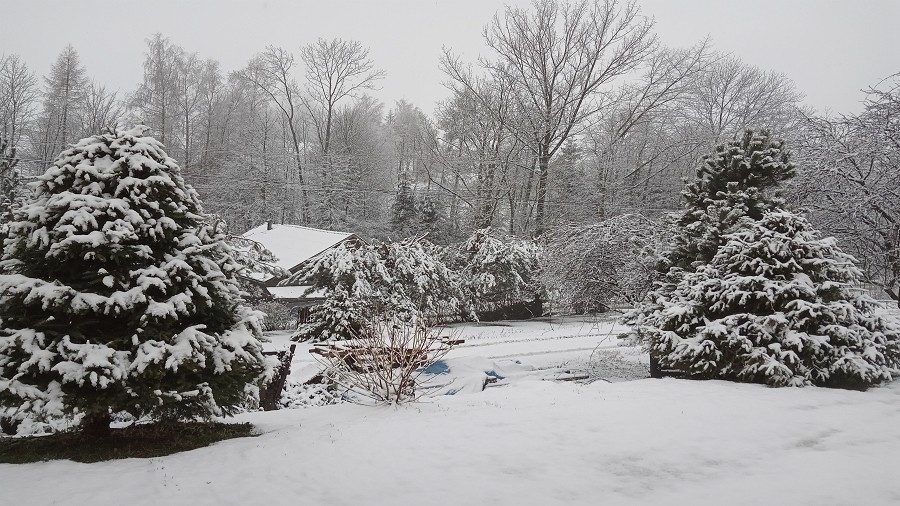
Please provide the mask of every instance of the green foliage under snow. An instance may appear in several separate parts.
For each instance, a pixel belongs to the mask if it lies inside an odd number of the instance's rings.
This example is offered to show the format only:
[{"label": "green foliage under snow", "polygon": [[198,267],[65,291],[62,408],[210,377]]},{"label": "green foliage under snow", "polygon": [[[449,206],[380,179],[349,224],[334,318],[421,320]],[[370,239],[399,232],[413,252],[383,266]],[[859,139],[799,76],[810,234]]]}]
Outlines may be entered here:
[{"label": "green foliage under snow", "polygon": [[236,265],[222,236],[205,223],[197,193],[184,183],[176,163],[140,128],[86,138],[61,154],[44,175],[39,177],[30,200],[14,213],[0,270],[0,405],[21,415],[46,416],[84,415],[85,423],[102,425],[111,412],[127,411],[136,417],[187,418],[229,414],[255,392],[255,386],[268,372],[262,355],[258,314],[240,305],[240,292],[235,281]]},{"label": "green foliage under snow", "polygon": [[684,276],[670,295],[659,299],[657,309],[641,320],[638,330],[648,341],[651,351],[658,356],[662,367],[680,369],[693,377],[726,379],[782,386],[815,385],[862,389],[891,379],[900,372],[900,322],[872,314],[878,303],[851,288],[861,277],[852,257],[842,252],[832,238],[821,238],[805,219],[787,212],[770,212],[746,229],[723,237],[727,242],[707,264]]},{"label": "green foliage under snow", "polygon": [[326,301],[312,310],[308,323],[301,325],[294,339],[319,341],[349,339],[357,336],[363,327],[374,318],[388,315],[406,321],[422,319],[430,321],[446,317],[457,317],[461,312],[462,293],[457,277],[433,254],[431,246],[419,241],[387,243],[373,241],[367,244],[342,244],[322,255],[304,269],[282,283],[292,285],[310,285],[312,290],[326,290]]}]

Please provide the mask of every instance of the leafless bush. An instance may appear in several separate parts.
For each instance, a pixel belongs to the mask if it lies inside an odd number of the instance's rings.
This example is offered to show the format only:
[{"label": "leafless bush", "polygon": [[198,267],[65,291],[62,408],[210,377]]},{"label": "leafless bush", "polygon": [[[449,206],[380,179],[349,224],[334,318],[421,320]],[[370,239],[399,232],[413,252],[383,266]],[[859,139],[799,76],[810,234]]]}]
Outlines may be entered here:
[{"label": "leafless bush", "polygon": [[662,221],[635,214],[624,214],[595,224],[566,227],[548,232],[542,268],[543,281],[557,302],[567,309],[577,313],[603,311],[624,305],[630,306],[645,299],[658,276],[657,265],[667,245],[668,235],[666,224]]},{"label": "leafless bush", "polygon": [[386,316],[374,319],[359,331],[356,339],[334,343],[325,343],[317,345],[311,350],[326,367],[326,372],[353,397],[362,402],[380,404],[398,404],[415,400],[421,397],[423,383],[420,379],[427,368],[445,356],[456,342],[451,337],[439,335],[438,331],[422,322],[408,322]]},{"label": "leafless bush", "polygon": [[267,331],[276,330],[294,330],[297,326],[297,318],[287,305],[276,301],[264,301],[256,305],[255,309],[264,312],[266,315],[262,322],[263,330]]}]

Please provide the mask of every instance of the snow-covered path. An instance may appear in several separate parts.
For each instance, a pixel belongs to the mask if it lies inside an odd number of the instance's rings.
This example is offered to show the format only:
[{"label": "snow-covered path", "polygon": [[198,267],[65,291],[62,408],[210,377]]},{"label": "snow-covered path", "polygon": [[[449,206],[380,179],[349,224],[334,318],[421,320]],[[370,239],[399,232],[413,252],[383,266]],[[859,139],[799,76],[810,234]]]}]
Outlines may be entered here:
[{"label": "snow-covered path", "polygon": [[55,462],[15,466],[0,465],[2,504],[129,505],[370,505],[445,504],[538,505],[649,504],[702,505],[888,505],[900,503],[897,456],[900,452],[900,383],[863,393],[817,389],[772,389],[754,385],[678,380],[652,380],[584,385],[525,380],[477,394],[443,397],[433,402],[396,408],[345,405],[244,415],[238,419],[254,422],[262,436],[230,441],[171,457],[86,464]]}]

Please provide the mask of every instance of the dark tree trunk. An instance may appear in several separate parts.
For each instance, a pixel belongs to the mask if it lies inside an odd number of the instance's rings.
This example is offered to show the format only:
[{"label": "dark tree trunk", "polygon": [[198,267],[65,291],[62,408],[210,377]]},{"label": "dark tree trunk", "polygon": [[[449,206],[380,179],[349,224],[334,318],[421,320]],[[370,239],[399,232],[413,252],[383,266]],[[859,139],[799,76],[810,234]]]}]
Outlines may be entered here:
[{"label": "dark tree trunk", "polygon": [[650,355],[650,372],[651,378],[663,378],[663,374],[659,362],[659,358],[655,353],[651,352]]},{"label": "dark tree trunk", "polygon": [[82,431],[86,434],[94,436],[106,437],[110,435],[111,429],[110,430],[111,417],[109,413],[97,413],[86,415],[81,424]]},{"label": "dark tree trunk", "polygon": [[548,178],[550,155],[544,152],[539,155],[538,163],[537,198],[535,230],[535,235],[540,235],[544,232],[546,224],[546,202]]}]

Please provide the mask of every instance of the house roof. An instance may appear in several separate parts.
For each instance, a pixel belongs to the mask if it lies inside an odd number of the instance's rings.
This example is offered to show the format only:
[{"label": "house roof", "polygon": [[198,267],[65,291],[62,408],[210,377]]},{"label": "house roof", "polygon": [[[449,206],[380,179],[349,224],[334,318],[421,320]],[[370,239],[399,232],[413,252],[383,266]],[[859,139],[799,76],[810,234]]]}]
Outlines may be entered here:
[{"label": "house roof", "polygon": [[[281,224],[272,224],[270,230],[267,224],[263,224],[246,232],[241,236],[255,241],[261,244],[279,259],[274,265],[290,270],[347,239],[353,237],[353,233],[331,231],[295,225]],[[253,273],[251,277],[263,281],[273,278],[271,274]]]},{"label": "house roof", "polygon": [[267,289],[274,298],[279,300],[288,299],[298,299],[305,298],[307,299],[322,298],[326,297],[326,291],[322,289],[313,291],[308,295],[304,294],[307,290],[313,287],[309,286],[279,286],[277,287],[267,287]]}]

